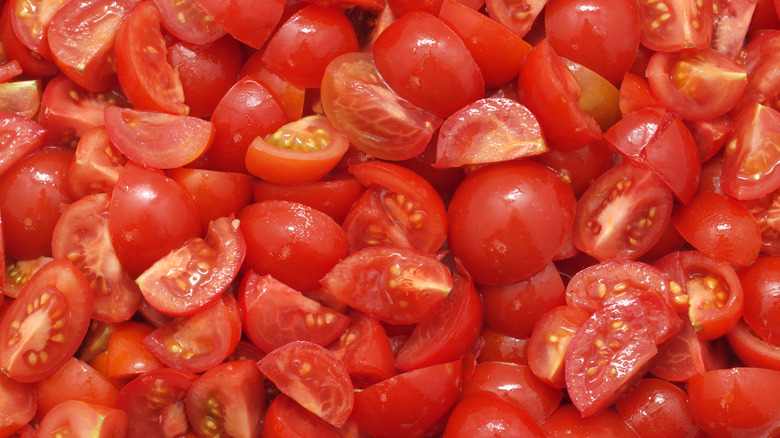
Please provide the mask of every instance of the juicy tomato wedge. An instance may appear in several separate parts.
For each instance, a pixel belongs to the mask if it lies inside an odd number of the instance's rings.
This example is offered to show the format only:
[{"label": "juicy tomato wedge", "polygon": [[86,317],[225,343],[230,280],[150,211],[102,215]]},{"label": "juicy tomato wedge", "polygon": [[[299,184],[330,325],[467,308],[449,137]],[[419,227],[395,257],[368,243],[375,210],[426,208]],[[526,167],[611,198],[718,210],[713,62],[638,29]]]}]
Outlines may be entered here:
[{"label": "juicy tomato wedge", "polygon": [[88,436],[96,438],[109,438],[125,434],[128,427],[128,416],[124,411],[112,407],[75,400],[66,400],[56,406],[42,418],[37,430],[39,436],[55,436],[59,435]]},{"label": "juicy tomato wedge", "polygon": [[589,317],[588,311],[565,305],[551,309],[538,320],[528,341],[527,350],[528,364],[532,372],[540,379],[555,388],[566,388],[564,369],[566,351],[576,333]]},{"label": "juicy tomato wedge", "polygon": [[21,42],[29,49],[47,59],[51,59],[52,56],[49,48],[47,31],[50,23],[54,15],[68,0],[14,0],[10,2],[10,7],[14,12],[11,16],[11,22],[14,31]]},{"label": "juicy tomato wedge", "polygon": [[450,116],[441,127],[437,141],[437,158],[434,166],[443,168],[503,161],[539,155],[548,151],[547,145],[535,116],[522,104],[507,98],[485,98],[467,105]]},{"label": "juicy tomato wedge", "polygon": [[661,105],[650,89],[648,81],[644,77],[644,73],[641,77],[628,71],[624,76],[619,89],[619,107],[623,116],[635,111],[645,108],[649,106]]},{"label": "juicy tomato wedge", "polygon": [[652,92],[665,107],[685,119],[701,121],[712,119],[727,113],[738,103],[747,86],[747,74],[744,67],[725,55],[712,49],[706,49],[673,54],[658,52],[652,55],[648,63],[647,76]]},{"label": "juicy tomato wedge", "polygon": [[424,253],[433,253],[439,250],[446,239],[447,219],[443,201],[432,185],[415,172],[395,164],[377,161],[355,164],[349,166],[349,172],[367,188],[344,220],[343,228],[347,234],[351,253],[368,246],[381,245],[390,245],[414,248]]},{"label": "juicy tomato wedge", "polygon": [[316,181],[330,172],[340,161],[349,148],[349,139],[335,129],[326,117],[313,115],[288,123],[272,134],[264,138],[257,137],[249,146],[246,157],[246,166],[249,173],[266,181],[279,184],[296,184]]},{"label": "juicy tomato wedge", "polygon": [[726,434],[733,436],[770,436],[776,433],[780,427],[780,399],[776,396],[780,388],[780,371],[757,368],[740,367],[706,372],[692,377],[687,384],[689,400],[695,422],[706,432],[714,436]]},{"label": "juicy tomato wedge", "polygon": [[392,91],[379,74],[374,63],[374,57],[369,53],[347,53],[336,58],[326,68],[321,85],[321,97],[323,110],[334,127],[348,137],[351,143],[364,152],[380,159],[393,160],[403,160],[417,156],[424,150],[442,122],[442,118],[422,109],[397,95]]},{"label": "juicy tomato wedge", "polygon": [[488,14],[493,20],[508,28],[514,33],[523,38],[529,32],[540,13],[548,2],[547,0],[486,0],[486,10]]},{"label": "juicy tomato wedge", "polygon": [[119,392],[116,407],[123,410],[127,415],[129,422],[127,430],[127,438],[164,438],[174,436],[182,436],[188,431],[189,427],[185,406],[185,402],[188,391],[198,376],[188,371],[171,368],[163,368],[145,373],[126,384]]},{"label": "juicy tomato wedge", "polygon": [[91,289],[88,281],[77,267],[66,260],[49,261],[28,280],[18,297],[9,305],[0,321],[0,340],[4,348],[0,351],[0,369],[3,373],[20,382],[33,382],[38,381],[54,373],[71,358],[78,348],[88,329],[93,301]]},{"label": "juicy tomato wedge", "polygon": [[343,427],[353,410],[354,398],[353,387],[348,373],[342,362],[337,359],[330,351],[316,344],[304,341],[294,341],[274,350],[256,364],[265,377],[272,381],[280,391],[335,427]]},{"label": "juicy tomato wedge", "polygon": [[241,324],[238,305],[234,297],[228,293],[214,303],[206,306],[190,316],[177,318],[153,331],[144,338],[144,345],[165,365],[198,373],[209,370],[224,361],[235,349],[241,335]]},{"label": "juicy tomato wedge", "polygon": [[211,43],[221,38],[226,34],[226,30],[201,8],[195,0],[180,1],[176,0],[153,0],[160,14],[162,26],[180,40],[195,44],[206,44]]},{"label": "juicy tomato wedge", "polygon": [[372,436],[394,436],[421,437],[455,405],[461,388],[463,367],[461,361],[457,361],[434,365],[397,375],[355,393],[355,401],[352,417],[361,429]]},{"label": "juicy tomato wedge", "polygon": [[240,287],[239,298],[245,334],[254,344],[267,353],[288,343],[297,340],[312,342],[325,347],[344,333],[351,321],[348,317],[323,305],[268,275],[261,276],[252,271],[245,274]]},{"label": "juicy tomato wedge", "polygon": [[117,76],[123,90],[134,107],[139,110],[157,111],[173,114],[187,114],[189,110],[184,103],[184,93],[178,73],[167,61],[167,46],[160,29],[160,17],[156,6],[150,1],[143,1],[134,8],[116,32],[115,55]]},{"label": "juicy tomato wedge", "polygon": [[234,280],[246,256],[246,245],[237,220],[225,217],[212,221],[204,238],[197,237],[189,240],[183,246],[160,259],[135,280],[138,285],[146,301],[162,313],[173,316],[187,316],[215,301],[219,296]]},{"label": "juicy tomato wedge", "polygon": [[12,20],[12,16],[15,12],[12,7],[12,2],[8,1],[2,8],[2,12],[0,12],[0,41],[3,47],[1,59],[6,60],[10,59],[17,61],[19,65],[25,73],[34,77],[46,77],[55,75],[58,72],[56,63],[42,57],[24,45],[17,35],[13,28]]},{"label": "juicy tomato wedge", "polygon": [[641,2],[640,7],[641,44],[651,50],[662,52],[677,52],[695,49],[703,49],[710,45],[714,20],[713,9],[713,0],[663,0],[662,4],[666,7],[658,7],[656,2],[647,1]]},{"label": "juicy tomato wedge", "polygon": [[411,324],[420,322],[430,315],[442,303],[453,288],[453,280],[449,269],[434,256],[423,254],[411,248],[384,246],[374,246],[362,249],[349,255],[336,264],[322,279],[321,283],[327,293],[350,306],[391,324]]},{"label": "juicy tomato wedge", "polygon": [[555,51],[546,38],[534,47],[527,55],[519,74],[517,85],[519,101],[525,105],[536,117],[539,122],[551,148],[567,151],[576,149],[601,138],[603,132],[594,118],[586,113],[579,105],[578,101],[582,93],[582,89],[562,59]]},{"label": "juicy tomato wedge", "polygon": [[671,218],[673,202],[671,190],[651,171],[628,162],[624,162],[601,175],[582,196],[578,202],[574,221],[573,236],[574,245],[582,251],[601,261],[616,258],[636,259],[651,248],[660,238]]},{"label": "juicy tomato wedge", "polygon": [[658,346],[674,336],[682,328],[683,322],[664,299],[653,293],[613,300],[592,314],[578,330],[572,339],[566,353],[565,370],[566,386],[573,403],[584,417],[592,415],[608,407],[649,370],[649,366],[658,353]]},{"label": "juicy tomato wedge", "polygon": [[214,138],[215,128],[211,122],[190,116],[170,114],[154,111],[141,111],[113,106],[105,108],[105,124],[108,135],[115,147],[130,160],[147,167],[161,169],[177,168],[190,163],[200,156],[211,144]]},{"label": "juicy tomato wedge", "polygon": [[724,335],[736,324],[742,314],[744,303],[744,294],[738,278],[732,266],[724,261],[712,258],[699,251],[678,251],[666,255],[653,264],[667,272],[674,281],[682,286],[689,305],[688,316],[700,338],[707,340],[715,339]]},{"label": "juicy tomato wedge", "polygon": [[211,368],[194,381],[187,394],[185,401],[187,416],[194,431],[200,435],[207,436],[214,434],[228,433],[234,436],[253,437],[258,436],[261,422],[265,413],[265,386],[263,378],[254,361],[245,360],[241,361],[227,362]]},{"label": "juicy tomato wedge", "polygon": [[[466,46],[457,34],[442,21],[429,13],[418,11],[411,11],[390,24],[377,38],[372,50],[377,69],[386,82],[399,96],[428,111],[445,118],[464,106],[484,96],[485,92],[484,80],[478,65]],[[447,81],[440,80],[446,77]]]},{"label": "juicy tomato wedge", "polygon": [[395,362],[389,338],[386,331],[377,319],[359,311],[353,311],[347,315],[351,321],[346,331],[333,343],[328,347],[344,364],[354,384],[367,386],[391,377],[396,373]]},{"label": "juicy tomato wedge", "polygon": [[70,193],[76,199],[95,194],[112,192],[118,181],[120,174],[128,159],[113,145],[104,126],[97,126],[85,132],[81,137],[76,147],[75,153],[67,173],[67,183]]},{"label": "juicy tomato wedge", "polygon": [[64,258],[75,264],[82,272],[92,285],[93,301],[92,318],[106,322],[120,322],[128,320],[134,315],[142,300],[141,292],[131,277],[123,270],[110,241],[108,229],[108,221],[110,201],[110,193],[102,193],[83,197],[69,206],[60,217],[55,227],[52,239],[52,254],[54,258]]},{"label": "juicy tomato wedge", "polygon": [[46,145],[47,137],[48,133],[46,129],[36,122],[20,115],[8,113],[0,113],[0,137],[4,138],[2,149],[2,154],[0,160],[0,176],[15,164],[34,151],[40,149]]},{"label": "juicy tomato wedge", "polygon": [[[689,204],[676,209],[672,217],[672,222],[677,230],[693,247],[714,258],[720,259],[733,265],[746,266],[754,262],[758,256],[761,248],[761,232],[758,224],[749,210],[737,201],[724,195],[714,192],[704,191],[696,195]],[[728,230],[728,234],[721,231]]]},{"label": "juicy tomato wedge", "polygon": [[441,305],[434,310],[428,317],[416,325],[409,337],[396,355],[396,366],[399,370],[407,371],[459,359],[471,350],[478,338],[481,330],[482,320],[482,309],[480,299],[472,282],[468,277],[456,274],[453,278],[453,289]]},{"label": "juicy tomato wedge", "polygon": [[6,436],[10,436],[32,420],[37,410],[36,399],[36,394],[33,385],[19,382],[0,372],[0,417],[0,434]]},{"label": "juicy tomato wedge", "polygon": [[[757,5],[763,1],[741,0],[737,1],[719,0],[713,0],[714,23],[712,39],[710,47],[720,52],[733,59],[737,58],[744,44],[751,22],[755,20],[758,23]],[[760,14],[765,16],[771,14]]]},{"label": "juicy tomato wedge", "polygon": [[140,0],[80,0],[67,2],[56,12],[51,21],[47,33],[50,48],[55,62],[62,72],[78,85],[90,91],[97,92],[105,90],[117,81],[114,59],[115,37],[121,24],[133,8],[141,2]]},{"label": "juicy tomato wedge", "polygon": [[[4,112],[18,114],[31,119],[35,117],[38,113],[40,108],[40,97],[42,92],[41,81],[37,80],[21,80],[9,82],[0,81],[0,112]],[[4,74],[0,71],[0,78]],[[1,71],[3,66],[0,66]]]}]

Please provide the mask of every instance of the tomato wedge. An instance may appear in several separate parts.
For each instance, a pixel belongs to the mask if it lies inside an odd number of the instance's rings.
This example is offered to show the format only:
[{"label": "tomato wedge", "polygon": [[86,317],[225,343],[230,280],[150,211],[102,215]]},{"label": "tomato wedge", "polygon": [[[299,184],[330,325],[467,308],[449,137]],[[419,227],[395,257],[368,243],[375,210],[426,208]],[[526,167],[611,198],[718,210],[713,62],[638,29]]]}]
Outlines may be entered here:
[{"label": "tomato wedge", "polygon": [[47,130],[36,122],[20,115],[7,113],[0,113],[0,138],[3,138],[3,143],[0,149],[0,175],[2,174],[15,164],[34,151],[39,149],[46,145],[47,137]]}]

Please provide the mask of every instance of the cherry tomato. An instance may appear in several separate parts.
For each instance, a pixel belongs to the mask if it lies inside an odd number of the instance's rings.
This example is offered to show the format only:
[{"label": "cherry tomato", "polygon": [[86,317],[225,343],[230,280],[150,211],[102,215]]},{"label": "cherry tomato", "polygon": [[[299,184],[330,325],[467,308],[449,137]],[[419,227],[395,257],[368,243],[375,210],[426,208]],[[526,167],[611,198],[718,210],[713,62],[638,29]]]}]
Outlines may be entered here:
[{"label": "cherry tomato", "polygon": [[508,28],[514,33],[521,37],[527,36],[532,26],[548,2],[547,0],[486,0],[486,11],[491,18],[500,24]]},{"label": "cherry tomato", "polygon": [[757,335],[742,319],[726,334],[726,338],[733,354],[737,356],[741,362],[750,367],[767,368],[769,369],[780,370],[780,347],[769,343],[765,340]]},{"label": "cherry tomato", "polygon": [[83,361],[73,357],[53,374],[34,384],[37,398],[37,407],[36,416],[43,417],[61,403],[70,400],[76,400],[110,407],[114,406],[118,395],[118,391],[109,380],[88,364]]},{"label": "cherry tomato", "polygon": [[611,409],[602,410],[590,416],[583,418],[574,405],[567,404],[562,406],[541,425],[543,432],[550,437],[573,437],[584,438],[588,437],[619,438],[636,438],[637,434],[626,424],[617,412]]},{"label": "cherry tomato", "polygon": [[695,1],[691,0],[662,0],[663,7],[658,7],[656,2],[642,1],[640,7],[641,44],[652,50],[663,52],[677,52],[685,50],[705,48],[710,45],[714,18],[712,0]]},{"label": "cherry tomato", "polygon": [[642,380],[622,398],[616,402],[617,410],[626,423],[641,437],[647,437],[662,434],[669,437],[692,438],[702,435],[702,431],[694,421],[686,392],[673,384],[659,379],[648,378]]},{"label": "cherry tomato", "polygon": [[780,283],[774,274],[780,266],[780,257],[761,257],[751,265],[741,269],[737,273],[743,290],[744,298],[743,318],[746,323],[762,338],[772,345],[780,346],[780,332],[776,320],[780,314],[776,309],[780,306]]},{"label": "cherry tomato", "polygon": [[530,415],[498,397],[488,393],[481,393],[460,400],[450,414],[443,437],[447,438],[464,436],[477,437],[485,437],[494,436],[493,432],[500,431],[502,436],[511,437],[544,437],[545,435]]},{"label": "cherry tomato", "polygon": [[162,24],[171,34],[184,41],[195,44],[206,44],[214,42],[226,34],[226,30],[202,9],[195,0],[176,1],[168,0],[153,0],[160,14]]},{"label": "cherry tomato", "polygon": [[528,364],[531,370],[538,378],[556,388],[565,388],[564,362],[567,349],[576,333],[589,317],[589,312],[568,305],[564,305],[553,308],[539,318],[528,341]]},{"label": "cherry tomato", "polygon": [[332,353],[343,362],[354,384],[365,386],[376,383],[393,376],[396,372],[394,355],[387,333],[380,323],[378,319],[358,311],[353,311],[347,315],[350,319],[350,324],[347,329],[338,339],[328,347]]},{"label": "cherry tomato", "polygon": [[2,158],[0,160],[0,176],[15,164],[34,151],[43,147],[46,143],[48,133],[46,129],[36,122],[20,115],[5,113],[0,113],[0,136],[5,139],[8,138],[8,144],[4,141]]},{"label": "cherry tomato", "polygon": [[128,416],[124,411],[111,407],[74,400],[66,400],[56,406],[44,416],[39,425],[38,430],[39,436],[55,436],[59,434],[67,434],[77,436],[89,436],[99,438],[106,438],[124,435],[128,427]]},{"label": "cherry tomato", "polygon": [[258,3],[251,0],[241,0],[228,3],[218,0],[194,0],[195,4],[204,10],[208,17],[212,18],[230,34],[235,38],[253,48],[260,48],[267,40],[282,17],[285,3],[283,0],[271,0]]},{"label": "cherry tomato", "polygon": [[6,436],[11,435],[33,419],[36,412],[36,394],[33,385],[29,383],[21,383],[11,378],[4,374],[0,373],[0,388],[2,392],[0,399],[0,433]]},{"label": "cherry tomato", "polygon": [[134,378],[146,372],[164,368],[164,364],[155,357],[144,344],[144,339],[154,331],[154,327],[139,321],[127,321],[113,326],[107,348],[108,357],[107,370],[109,378]]}]

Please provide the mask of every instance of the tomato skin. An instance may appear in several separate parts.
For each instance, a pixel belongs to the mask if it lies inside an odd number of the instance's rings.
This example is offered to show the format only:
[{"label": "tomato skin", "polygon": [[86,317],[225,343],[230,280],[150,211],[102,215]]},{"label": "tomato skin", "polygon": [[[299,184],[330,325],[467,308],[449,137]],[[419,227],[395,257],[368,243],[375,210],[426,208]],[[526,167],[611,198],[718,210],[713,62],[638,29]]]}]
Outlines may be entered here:
[{"label": "tomato skin", "polygon": [[562,438],[566,437],[583,438],[637,438],[638,436],[622,419],[617,412],[611,409],[602,410],[591,416],[583,417],[573,404],[567,404],[562,406],[547,419],[541,426],[544,433],[551,438]]},{"label": "tomato skin", "polygon": [[541,437],[545,436],[537,424],[528,414],[497,397],[491,394],[485,393],[477,395],[473,395],[458,402],[447,420],[447,425],[443,435],[444,438],[449,438],[466,436],[478,438],[495,436],[499,433],[505,437]]},{"label": "tomato skin", "polygon": [[177,38],[189,43],[206,45],[215,41],[223,37],[226,33],[225,29],[211,17],[193,0],[187,0],[183,2],[179,2],[168,0],[153,0],[158,9],[161,17],[161,23],[167,30]]},{"label": "tomato skin", "polygon": [[328,347],[344,364],[355,386],[367,386],[381,381],[391,377],[396,374],[395,360],[392,347],[387,333],[380,323],[378,319],[359,311],[352,311],[347,314],[351,321],[346,331]]},{"label": "tomato skin", "polygon": [[694,376],[686,383],[694,419],[701,428],[713,437],[739,437],[772,436],[780,430],[780,400],[775,396],[780,389],[780,371],[757,368],[742,367],[710,371]]},{"label": "tomato skin", "polygon": [[725,335],[728,341],[728,345],[733,353],[743,363],[747,366],[754,367],[780,370],[780,347],[769,343],[764,339],[758,336],[742,319]]},{"label": "tomato skin", "polygon": [[[705,191],[696,195],[687,206],[676,209],[672,217],[673,224],[683,237],[693,246],[709,256],[723,260],[731,264],[741,266],[746,266],[754,262],[759,254],[761,247],[761,232],[755,219],[745,207],[737,201],[719,193]],[[722,232],[724,228],[728,229],[728,233]]]},{"label": "tomato skin", "polygon": [[397,375],[355,393],[355,403],[352,416],[360,428],[370,435],[379,438],[388,438],[402,436],[413,438],[423,437],[430,428],[455,405],[461,387],[462,363],[458,361],[435,365]]},{"label": "tomato skin", "polygon": [[14,165],[36,150],[41,149],[46,143],[48,133],[46,129],[36,122],[20,115],[8,113],[0,113],[0,134],[4,138],[8,137],[8,143],[4,145],[2,157],[0,160],[0,176]]},{"label": "tomato skin", "polygon": [[144,344],[144,339],[154,331],[154,327],[144,323],[130,320],[113,326],[107,349],[108,359],[107,369],[109,378],[135,378],[144,373],[160,369],[165,366]]},{"label": "tomato skin", "polygon": [[658,379],[648,378],[642,380],[623,397],[616,402],[616,407],[620,415],[629,426],[641,437],[651,437],[660,434],[671,437],[688,438],[702,437],[704,434],[694,421],[686,392],[671,383]]},{"label": "tomato skin", "polygon": [[243,209],[239,216],[240,228],[245,238],[247,247],[246,265],[260,275],[268,274],[298,291],[307,292],[318,288],[320,279],[341,259],[347,254],[348,245],[345,233],[335,221],[325,214],[305,205],[292,202],[271,200],[252,204]]},{"label": "tomato skin", "polygon": [[780,323],[777,319],[780,312],[780,283],[775,274],[780,268],[780,257],[760,257],[751,265],[740,269],[737,273],[743,290],[744,298],[743,316],[744,320],[758,335],[769,343],[780,347]]},{"label": "tomato skin", "polygon": [[262,429],[260,435],[264,438],[285,438],[314,436],[325,438],[337,438],[341,436],[333,427],[303,407],[295,401],[283,394],[279,394],[273,400],[268,407],[262,422]]},{"label": "tomato skin", "polygon": [[44,416],[59,404],[68,400],[78,400],[84,402],[106,406],[113,406],[117,399],[118,391],[109,380],[88,364],[74,357],[67,362],[53,374],[34,384],[37,397],[37,409],[36,414],[39,418]]},{"label": "tomato skin", "polygon": [[530,33],[535,22],[542,22],[536,19],[548,2],[547,0],[523,0],[518,2],[509,0],[486,0],[486,11],[493,20],[508,28],[514,33],[521,37],[525,37]]},{"label": "tomato skin", "polygon": [[57,73],[57,65],[53,62],[40,56],[36,56],[19,38],[13,28],[12,20],[13,10],[13,2],[7,1],[0,13],[0,42],[2,42],[4,58],[9,59],[16,60],[25,73],[34,77],[43,77],[52,76]]},{"label": "tomato skin", "polygon": [[499,332],[488,325],[484,325],[482,329],[479,342],[484,342],[484,347],[478,358],[478,362],[485,362],[494,361],[514,363],[524,365],[528,365],[527,350],[529,339],[521,339],[512,337]]},{"label": "tomato skin", "polygon": [[[534,162],[521,160],[490,164],[470,173],[456,189],[448,209],[448,233],[450,249],[477,283],[489,285],[509,284],[526,279],[545,267],[565,241],[574,219],[575,200],[571,187],[546,167]],[[532,255],[527,248],[535,248]]]},{"label": "tomato skin", "polygon": [[221,0],[195,0],[195,3],[199,6],[231,35],[238,40],[253,48],[258,49],[265,43],[282,17],[285,5],[285,0],[271,0],[258,3],[251,0],[240,0],[227,3]]},{"label": "tomato skin", "polygon": [[0,436],[10,436],[15,432],[32,420],[35,414],[37,397],[34,388],[32,384],[18,382],[4,374],[0,373],[0,415]]},{"label": "tomato skin", "polygon": [[98,438],[125,437],[128,426],[128,415],[123,411],[112,407],[75,400],[66,400],[56,406],[42,419],[38,428],[38,436],[56,436],[60,434],[87,436]]},{"label": "tomato skin", "polygon": [[[634,1],[574,0],[550,0],[545,9],[545,26],[550,43],[559,55],[590,68],[614,84],[618,84],[631,66],[636,55],[640,39],[640,30],[638,24],[640,19],[638,6]],[[622,38],[611,38],[610,35],[620,34]]]},{"label": "tomato skin", "polygon": [[97,126],[86,131],[79,140],[67,174],[67,182],[69,191],[75,200],[89,195],[103,193],[110,193],[116,184],[123,167],[127,162],[127,158],[112,144],[104,126]]},{"label": "tomato skin", "polygon": [[579,197],[595,180],[599,176],[612,166],[613,158],[613,153],[606,142],[602,140],[585,145],[572,151],[562,151],[558,149],[550,149],[547,153],[537,156],[534,160],[554,170],[561,178],[572,186],[575,196]]},{"label": "tomato skin", "polygon": [[182,246],[188,239],[200,235],[200,222],[196,207],[191,197],[176,183],[162,174],[130,162],[125,166],[112,193],[108,224],[112,244],[123,267],[131,277],[136,277],[169,252]]},{"label": "tomato skin", "polygon": [[[457,34],[439,19],[428,13],[420,11],[412,11],[398,18],[381,33],[374,44],[372,51],[377,69],[390,87],[402,97],[416,105],[441,117],[445,118],[463,106],[484,96],[485,85],[480,69],[468,49]],[[449,81],[440,81],[441,77],[447,77]]]}]

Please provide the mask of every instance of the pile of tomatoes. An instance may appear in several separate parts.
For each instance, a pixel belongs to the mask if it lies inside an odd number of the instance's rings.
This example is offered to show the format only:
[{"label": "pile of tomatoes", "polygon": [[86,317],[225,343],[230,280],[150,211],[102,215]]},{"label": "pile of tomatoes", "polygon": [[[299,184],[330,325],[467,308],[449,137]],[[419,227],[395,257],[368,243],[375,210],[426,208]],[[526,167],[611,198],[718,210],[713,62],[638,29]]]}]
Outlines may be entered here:
[{"label": "pile of tomatoes", "polygon": [[0,17],[0,261],[0,437],[557,437],[778,437],[780,427],[780,0],[4,0]]}]

